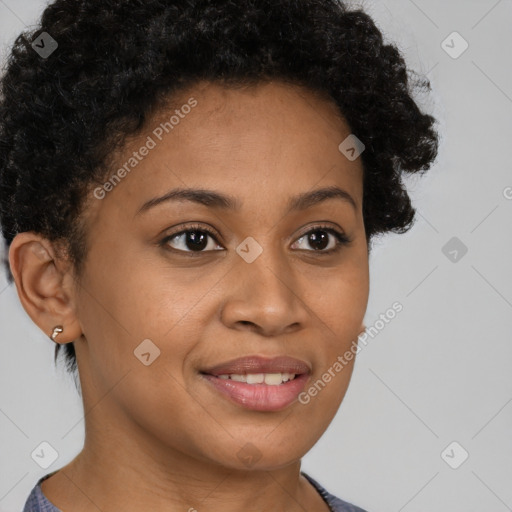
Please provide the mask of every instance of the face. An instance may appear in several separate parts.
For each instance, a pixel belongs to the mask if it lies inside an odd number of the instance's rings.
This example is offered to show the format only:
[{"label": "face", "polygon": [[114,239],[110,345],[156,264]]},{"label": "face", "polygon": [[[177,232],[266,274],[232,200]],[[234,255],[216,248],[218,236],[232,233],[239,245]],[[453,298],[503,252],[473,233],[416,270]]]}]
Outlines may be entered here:
[{"label": "face", "polygon": [[[350,162],[337,148],[350,133],[350,127],[336,115],[336,106],[306,90],[277,82],[238,90],[205,83],[185,91],[170,110],[160,111],[148,122],[146,131],[129,141],[111,167],[118,177],[91,195],[86,208],[88,252],[76,298],[76,309],[83,335],[75,344],[85,401],[101,404],[87,426],[89,433],[110,431],[153,447],[158,458],[167,451],[232,468],[246,468],[251,452],[253,468],[277,468],[299,459],[314,445],[334,416],[348,387],[354,359],[336,365],[360,334],[368,297],[368,254],[362,214],[362,165],[359,158]],[[156,200],[179,188],[209,190],[211,195],[191,194]],[[284,373],[296,373],[295,379],[282,383]],[[250,373],[249,382],[240,382],[239,374]],[[310,194],[329,187],[330,194]],[[223,364],[248,357],[232,366]],[[315,392],[307,392],[320,379]]]}]

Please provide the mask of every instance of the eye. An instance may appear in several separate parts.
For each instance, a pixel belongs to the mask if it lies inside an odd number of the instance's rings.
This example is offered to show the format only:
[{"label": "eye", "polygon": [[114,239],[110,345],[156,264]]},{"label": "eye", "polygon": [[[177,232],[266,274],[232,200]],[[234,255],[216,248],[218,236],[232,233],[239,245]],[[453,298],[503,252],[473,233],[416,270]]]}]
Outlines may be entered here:
[{"label": "eye", "polygon": [[[168,247],[175,252],[187,253],[191,254],[224,250],[224,248],[217,243],[217,235],[213,230],[198,225],[189,227],[166,237],[161,241],[161,245]],[[309,252],[316,252],[323,255],[334,253],[340,250],[343,246],[347,245],[352,241],[343,233],[338,231],[333,228],[321,225],[316,225],[298,238],[294,244],[300,243],[311,246],[314,249],[303,249]]]},{"label": "eye", "polygon": [[220,250],[225,250],[220,245],[216,244],[216,234],[211,230],[201,226],[192,226],[187,229],[168,236],[162,240],[161,244],[169,246],[175,251],[192,253],[197,252],[210,252],[213,250],[219,250],[214,247],[220,247]]},{"label": "eye", "polygon": [[348,245],[350,242],[349,238],[343,233],[329,227],[319,225],[314,227],[300,237],[295,243],[302,243],[311,247],[313,247],[313,252],[317,252],[321,254],[329,254],[337,252],[344,246]]}]

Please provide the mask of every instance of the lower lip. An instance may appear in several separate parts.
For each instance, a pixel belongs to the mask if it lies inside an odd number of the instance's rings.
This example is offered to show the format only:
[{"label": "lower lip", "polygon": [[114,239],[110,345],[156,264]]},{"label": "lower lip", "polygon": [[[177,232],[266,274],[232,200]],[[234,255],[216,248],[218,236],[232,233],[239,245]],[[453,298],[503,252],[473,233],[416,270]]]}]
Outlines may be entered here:
[{"label": "lower lip", "polygon": [[302,374],[290,381],[277,385],[255,384],[250,384],[234,381],[230,379],[221,379],[212,375],[202,374],[205,379],[213,385],[215,389],[232,400],[232,401],[245,408],[258,411],[277,411],[282,409],[293,403],[304,388],[308,378],[308,374]]}]

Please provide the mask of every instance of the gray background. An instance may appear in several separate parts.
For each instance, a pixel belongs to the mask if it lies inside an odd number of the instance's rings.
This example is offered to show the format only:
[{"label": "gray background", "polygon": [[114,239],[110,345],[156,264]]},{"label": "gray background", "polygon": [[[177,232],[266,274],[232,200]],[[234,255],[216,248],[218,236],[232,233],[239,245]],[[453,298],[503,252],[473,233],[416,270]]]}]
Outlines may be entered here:
[{"label": "gray background", "polygon": [[[370,326],[397,300],[404,308],[359,354],[350,388],[336,418],[313,450],[303,460],[303,469],[333,493],[373,512],[407,511],[496,512],[512,510],[512,382],[510,368],[512,357],[512,239],[511,232],[512,198],[512,167],[509,154],[512,143],[512,1],[387,0],[362,4],[384,32],[387,40],[397,43],[412,68],[427,75],[435,92],[417,101],[440,120],[442,139],[438,161],[424,177],[406,181],[418,213],[416,225],[406,235],[388,235],[375,243],[371,261],[371,290],[365,325]],[[82,449],[84,435],[83,411],[71,377],[53,366],[53,344],[34,326],[20,305],[14,287],[7,285],[3,273],[0,279],[0,332],[2,355],[0,359],[0,512],[19,511],[37,478],[66,464]],[[45,3],[37,0],[0,0],[0,49],[3,57],[17,32],[36,21]],[[43,439],[58,449],[59,459],[48,469],[39,468],[29,455]],[[470,44],[467,50],[456,59],[447,54],[441,43],[455,30]],[[454,236],[469,249],[464,256],[445,255],[441,249]],[[455,52],[462,46],[452,36],[447,42]],[[470,455],[456,470],[449,466],[460,464],[463,449]],[[453,441],[459,443],[454,449],[441,454]]]}]

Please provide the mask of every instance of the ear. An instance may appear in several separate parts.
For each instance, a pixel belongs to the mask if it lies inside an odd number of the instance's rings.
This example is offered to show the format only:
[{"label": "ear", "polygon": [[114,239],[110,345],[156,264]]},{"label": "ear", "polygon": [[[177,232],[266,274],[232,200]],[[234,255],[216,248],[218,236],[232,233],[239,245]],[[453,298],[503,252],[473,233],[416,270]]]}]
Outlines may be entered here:
[{"label": "ear", "polygon": [[45,334],[50,337],[55,326],[59,325],[63,326],[63,332],[54,340],[59,343],[67,343],[79,338],[82,333],[80,324],[76,315],[74,288],[71,266],[58,257],[53,244],[49,240],[34,232],[24,232],[16,235],[9,248],[9,261],[20,301],[26,312]]}]

